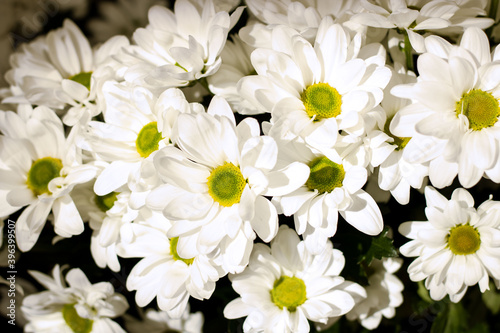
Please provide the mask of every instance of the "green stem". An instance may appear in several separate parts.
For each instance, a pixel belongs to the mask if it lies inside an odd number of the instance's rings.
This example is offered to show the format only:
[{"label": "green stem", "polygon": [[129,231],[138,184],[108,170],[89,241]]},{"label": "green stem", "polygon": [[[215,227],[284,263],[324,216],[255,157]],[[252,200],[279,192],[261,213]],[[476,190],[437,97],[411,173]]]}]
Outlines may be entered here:
[{"label": "green stem", "polygon": [[204,77],[200,79],[198,79],[198,83],[200,83],[210,94],[214,95],[209,88],[209,87],[208,83],[205,77]]},{"label": "green stem", "polygon": [[[496,22],[496,18],[499,2],[499,0],[492,0],[491,3],[488,17],[492,19]],[[494,27],[496,24],[494,24],[485,31],[490,38]]]},{"label": "green stem", "polygon": [[408,34],[405,29],[404,34],[404,50],[406,61],[407,70],[410,70],[414,72],[414,65],[413,61],[412,48],[409,38]]}]

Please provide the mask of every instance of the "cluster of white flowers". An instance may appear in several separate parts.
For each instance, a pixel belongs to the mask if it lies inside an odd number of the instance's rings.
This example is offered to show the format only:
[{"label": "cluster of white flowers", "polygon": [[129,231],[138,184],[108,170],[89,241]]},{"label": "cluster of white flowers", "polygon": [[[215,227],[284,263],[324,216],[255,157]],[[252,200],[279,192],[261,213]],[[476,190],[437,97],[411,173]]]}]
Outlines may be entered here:
[{"label": "cluster of white flowers", "polygon": [[[425,190],[427,222],[403,222],[398,232],[411,239],[399,252],[416,260],[407,268],[411,281],[423,281],[436,301],[447,295],[457,303],[469,287],[478,283],[482,293],[489,288],[490,276],[500,290],[500,203],[490,199],[475,210],[473,197],[463,188],[455,190],[450,202],[435,190],[450,186],[456,178],[464,188],[471,188],[484,178],[500,184],[500,48],[492,48],[484,31],[495,23],[488,16],[489,1],[468,0],[330,1],[251,0],[241,1],[177,0],[168,9],[163,1],[121,1],[101,4],[107,19],[92,20],[89,27],[102,44],[92,45],[77,25],[67,18],[61,27],[20,46],[10,59],[11,68],[4,77],[8,83],[0,117],[0,218],[17,212],[16,239],[20,251],[31,251],[49,219],[58,240],[81,234],[87,226],[93,230],[89,248],[98,267],[121,271],[119,257],[140,259],[127,276],[126,288],[135,292],[136,305],[143,308],[155,299],[160,312],[150,310],[145,314],[152,331],[170,329],[200,332],[203,316],[189,313],[189,298],[209,299],[216,289],[216,282],[227,275],[239,297],[228,304],[223,313],[229,319],[245,317],[244,332],[309,332],[309,321],[327,327],[344,315],[369,329],[377,328],[383,316],[391,319],[402,300],[403,285],[395,274],[403,264],[401,259],[385,258],[372,261],[366,287],[347,280],[340,275],[346,261],[342,252],[331,245],[340,223],[347,223],[363,235],[378,236],[384,228],[384,218],[372,192],[365,191],[369,179],[403,205],[410,203],[410,188]],[[53,279],[36,272],[32,275],[50,291],[26,297],[23,307],[30,332],[120,332],[124,330],[111,319],[124,313],[128,304],[106,283],[91,285],[80,270],[71,270],[66,277],[71,287],[65,287],[56,265]],[[281,225],[280,216],[292,217],[292,226]],[[245,10],[250,14],[246,22],[238,22]],[[131,327],[143,325],[128,319]],[[47,328],[48,320],[58,327]]]}]

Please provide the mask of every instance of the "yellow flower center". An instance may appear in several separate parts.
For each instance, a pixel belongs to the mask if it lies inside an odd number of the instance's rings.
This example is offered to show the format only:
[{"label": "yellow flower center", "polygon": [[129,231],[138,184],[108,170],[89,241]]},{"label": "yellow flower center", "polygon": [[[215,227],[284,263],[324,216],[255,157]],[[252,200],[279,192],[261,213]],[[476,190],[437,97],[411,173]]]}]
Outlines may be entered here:
[{"label": "yellow flower center", "polygon": [[87,333],[92,332],[93,320],[88,319],[80,317],[77,312],[75,308],[74,304],[67,304],[63,306],[62,313],[64,319],[66,323],[74,333]]},{"label": "yellow flower center", "polygon": [[241,195],[245,187],[246,182],[239,168],[231,163],[224,163],[223,165],[218,167],[213,170],[208,178],[208,191],[211,197],[222,206],[228,207],[240,202]]},{"label": "yellow flower center", "polygon": [[490,93],[478,89],[474,89],[463,95],[461,99],[456,104],[456,115],[463,114],[469,119],[469,128],[476,131],[484,128],[493,126],[497,122],[500,112],[499,101]]},{"label": "yellow flower center", "polygon": [[338,116],[341,113],[342,97],[335,88],[331,87],[328,83],[317,83],[310,86],[303,91],[301,95],[301,99],[303,102],[307,114],[311,119],[316,115],[315,120],[319,121],[324,118],[330,118]]},{"label": "yellow flower center", "polygon": [[51,193],[48,189],[48,185],[51,180],[55,178],[60,176],[60,172],[63,166],[62,161],[59,159],[50,157],[46,157],[37,160],[33,162],[27,176],[27,186],[32,190],[35,195],[39,195],[45,193]]},{"label": "yellow flower center", "polygon": [[150,122],[141,129],[136,140],[136,148],[141,157],[147,158],[154,151],[158,150],[159,146],[159,142],[162,138],[161,133],[158,132],[157,126],[157,122]]},{"label": "yellow flower center", "polygon": [[87,88],[89,91],[90,89],[92,72],[82,72],[80,73],[79,73],[70,77],[69,80],[71,80],[81,84]]},{"label": "yellow flower center", "polygon": [[177,251],[178,237],[173,237],[175,238],[170,239],[170,252],[174,259],[175,260],[180,260],[187,264],[187,265],[191,265],[193,263],[194,259],[194,258],[187,259],[180,257]]},{"label": "yellow flower center", "polygon": [[404,149],[406,145],[407,145],[411,138],[412,137],[400,137],[393,135],[390,131],[390,124],[393,118],[394,117],[390,117],[386,122],[384,126],[384,133],[391,137],[394,141],[393,140],[392,144],[397,146],[396,150],[398,151]]},{"label": "yellow flower center", "polygon": [[451,251],[456,255],[466,255],[475,253],[480,247],[481,242],[480,235],[476,228],[473,227],[468,224],[459,225],[452,228],[448,236],[448,245]]},{"label": "yellow flower center", "polygon": [[111,193],[101,196],[96,195],[94,199],[95,202],[98,208],[103,212],[105,212],[112,208],[114,204],[117,199],[118,192],[111,192]]},{"label": "yellow flower center", "polygon": [[335,188],[343,186],[341,185],[345,177],[345,173],[343,165],[335,163],[324,156],[314,158],[308,165],[310,168],[310,174],[308,179],[305,185],[311,190],[317,189],[320,194],[327,192],[332,192]]},{"label": "yellow flower center", "polygon": [[298,306],[302,305],[306,300],[306,288],[305,284],[302,279],[295,277],[282,276],[274,282],[273,288],[270,292],[272,302],[276,305],[282,310],[285,306],[290,312],[294,312]]}]

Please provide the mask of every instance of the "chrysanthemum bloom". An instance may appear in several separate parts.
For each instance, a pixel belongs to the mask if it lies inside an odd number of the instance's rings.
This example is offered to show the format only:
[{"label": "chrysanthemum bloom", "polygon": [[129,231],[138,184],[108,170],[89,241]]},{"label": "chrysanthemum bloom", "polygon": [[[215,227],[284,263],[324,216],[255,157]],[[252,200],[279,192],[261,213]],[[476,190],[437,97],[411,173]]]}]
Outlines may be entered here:
[{"label": "chrysanthemum bloom", "polygon": [[99,267],[103,268],[107,267],[116,272],[120,270],[120,264],[116,252],[116,246],[120,239],[120,229],[123,224],[132,222],[138,216],[138,211],[129,206],[131,192],[124,187],[120,188],[117,192],[112,192],[103,196],[95,195],[92,182],[80,186],[77,186],[71,195],[84,221],[88,221],[90,226],[93,231],[91,238],[90,248],[92,256]]},{"label": "chrysanthemum bloom", "polygon": [[[66,18],[62,28],[56,29],[28,44],[21,45],[21,50],[13,54],[10,60],[12,68],[6,74],[6,79],[11,85],[20,87],[24,94],[23,96],[33,105],[44,105],[56,109],[69,108],[63,119],[65,124],[72,126],[80,121],[85,123],[100,112],[99,103],[96,104],[103,81],[111,75],[107,67],[113,63],[118,64],[111,56],[118,53],[122,47],[129,44],[128,40],[122,36],[118,36],[111,39],[94,51],[90,47],[88,40],[74,23]],[[12,96],[8,101],[21,103],[24,101]]]},{"label": "chrysanthemum bloom", "polygon": [[384,98],[381,103],[381,112],[378,113],[377,125],[375,129],[369,132],[364,142],[370,155],[370,167],[379,167],[378,172],[378,185],[382,190],[389,191],[392,195],[399,203],[404,205],[409,203],[410,197],[410,187],[418,189],[422,188],[424,179],[428,174],[428,166],[420,163],[410,163],[403,158],[403,152],[411,137],[398,137],[392,134],[390,130],[390,124],[396,113],[401,109],[412,102],[408,99],[397,98],[390,93],[390,89],[398,84],[407,83],[416,81],[414,76],[406,74],[400,65],[397,65],[399,69],[394,71],[390,81],[384,92]]},{"label": "chrysanthemum bloom", "polygon": [[156,311],[152,309],[147,309],[142,319],[143,320],[138,320],[131,316],[127,315],[125,317],[125,325],[129,333],[144,333],[142,332],[155,333],[175,332],[184,333],[202,333],[204,317],[202,312],[191,313],[189,304],[180,318],[171,318],[166,311]]},{"label": "chrysanthemum bloom", "polygon": [[201,300],[209,298],[215,290],[215,283],[224,273],[213,260],[217,257],[209,258],[205,255],[201,254],[191,257],[180,257],[179,252],[181,245],[177,237],[168,238],[167,234],[171,227],[171,223],[160,212],[153,212],[146,208],[143,208],[134,223],[124,224],[121,230],[121,240],[117,247],[117,251],[120,256],[129,258],[133,257],[142,258],[134,267],[128,276],[126,285],[128,290],[137,290],[135,299],[138,306],[142,307],[147,306],[156,296],[158,307],[162,310],[167,312],[170,317],[180,318],[185,311],[190,296]]},{"label": "chrysanthemum bloom", "polygon": [[172,140],[178,147],[166,147],[159,151],[154,160],[156,168],[165,184],[151,192],[147,200],[149,207],[156,210],[163,210],[164,215],[173,222],[173,227],[169,232],[168,237],[179,237],[180,253],[182,257],[189,258],[198,253],[208,254],[216,249],[221,252],[226,273],[244,270],[249,258],[256,232],[262,240],[268,242],[275,236],[278,229],[278,217],[275,207],[263,196],[283,195],[293,191],[304,183],[308,175],[308,167],[301,163],[295,162],[275,170],[278,148],[274,140],[268,136],[260,136],[260,127],[254,118],[246,118],[236,126],[234,114],[225,100],[216,96],[212,100],[206,113],[188,114],[179,115]]},{"label": "chrysanthemum bloom", "polygon": [[425,52],[425,47],[424,38],[422,34],[429,30],[436,31],[442,36],[458,36],[465,28],[473,26],[483,29],[486,29],[494,23],[492,19],[486,17],[486,1],[480,2],[472,0],[453,1],[443,0],[399,0],[393,1],[375,0],[373,1],[362,1],[361,5],[365,11],[355,14],[351,19],[355,22],[372,27],[391,29],[398,29],[408,35],[412,47],[418,52]]},{"label": "chrysanthemum bloom", "polygon": [[354,308],[346,315],[349,320],[353,320],[358,319],[363,327],[371,330],[378,327],[383,317],[388,318],[393,318],[396,312],[395,308],[399,306],[403,303],[403,297],[402,293],[404,286],[402,282],[394,275],[400,268],[403,262],[401,258],[383,258],[382,260],[374,259],[368,268],[374,272],[368,277],[369,286],[364,286],[367,294],[367,298],[356,304]]},{"label": "chrysanthemum bloom", "polygon": [[383,230],[383,220],[379,207],[371,196],[362,189],[367,179],[367,171],[364,167],[351,164],[341,158],[331,159],[302,143],[295,141],[279,144],[282,159],[287,160],[299,161],[307,165],[309,170],[304,170],[304,176],[308,175],[307,181],[299,188],[289,194],[274,197],[273,201],[280,207],[280,212],[288,216],[293,215],[297,233],[303,236],[309,252],[317,254],[321,252],[327,243],[327,239],[336,233],[339,213],[346,221],[360,231],[369,235],[377,235]]},{"label": "chrysanthemum bloom", "polygon": [[147,191],[156,186],[159,181],[153,166],[153,158],[159,149],[171,144],[170,140],[172,128],[177,119],[178,114],[185,112],[204,112],[203,106],[196,104],[190,105],[180,90],[172,88],[165,91],[159,96],[154,95],[151,91],[141,87],[131,87],[127,85],[109,81],[104,84],[104,92],[106,103],[106,110],[104,114],[104,122],[96,121],[90,121],[88,132],[83,138],[82,145],[102,160],[110,163],[97,178],[94,188],[96,194],[103,196],[116,190],[126,184],[133,192],[131,205],[136,209],[143,205],[144,200],[133,196],[137,193],[142,192],[147,193]]},{"label": "chrysanthemum bloom", "polygon": [[439,300],[448,294],[452,302],[458,302],[464,295],[468,287],[478,284],[482,293],[488,289],[489,275],[495,280],[500,279],[500,223],[498,218],[500,211],[500,202],[488,200],[475,209],[473,198],[468,191],[461,188],[456,189],[449,201],[432,187],[426,187],[425,194],[427,205],[425,212],[428,220],[423,222],[412,221],[403,223],[399,228],[399,232],[412,240],[401,247],[399,252],[408,257],[419,257],[407,268],[411,281],[425,280],[425,287],[430,290],[431,299]]},{"label": "chrysanthemum bloom", "polygon": [[146,28],[138,28],[133,35],[133,39],[137,45],[132,45],[125,50],[127,54],[119,59],[126,67],[125,80],[161,92],[167,88],[186,86],[192,81],[214,74],[218,69],[221,63],[220,54],[226,41],[229,30],[235,25],[243,11],[243,7],[237,8],[231,16],[225,11],[216,12],[213,0],[197,1],[196,3],[186,0],[179,0],[174,3],[174,12],[164,7],[154,6],[148,12],[149,24]]},{"label": "chrysanthemum bloom", "polygon": [[367,296],[364,288],[355,283],[347,281],[339,275],[345,264],[343,253],[333,248],[330,241],[321,253],[314,255],[310,253],[294,231],[286,226],[281,226],[278,234],[269,247],[263,244],[256,244],[248,266],[242,273],[229,276],[233,287],[241,296],[228,304],[224,310],[224,316],[229,319],[233,319],[248,316],[243,325],[244,332],[309,332],[309,320],[315,322],[326,323],[330,317],[339,317],[351,310],[356,302]]},{"label": "chrysanthemum bloom", "polygon": [[67,286],[62,277],[59,266],[57,264],[53,270],[53,277],[34,271],[30,271],[31,275],[48,290],[27,296],[24,299],[21,308],[23,314],[29,322],[25,325],[25,332],[42,333],[51,333],[55,332],[68,333],[78,332],[87,333],[125,333],[122,327],[111,319],[122,315],[128,309],[128,304],[124,296],[115,292],[111,283],[107,282],[100,282],[92,285],[83,272],[76,268],[69,271],[66,276]]},{"label": "chrysanthemum bloom", "polygon": [[9,111],[0,113],[0,131],[5,134],[0,137],[0,144],[2,148],[0,152],[1,168],[0,190],[2,205],[8,209],[1,213],[11,213],[27,206],[16,222],[16,240],[21,251],[29,251],[36,242],[43,228],[51,209],[54,215],[54,230],[57,235],[64,237],[69,237],[82,233],[84,229],[84,224],[70,194],[76,184],[85,183],[94,178],[97,173],[97,168],[88,164],[82,164],[81,152],[76,146],[72,132],[66,139],[61,121],[53,111],[46,107],[41,106],[33,110],[26,109],[27,113],[20,115]]},{"label": "chrysanthemum bloom", "polygon": [[500,163],[498,157],[500,144],[497,133],[500,127],[499,116],[500,78],[497,74],[500,56],[499,47],[491,56],[488,39],[484,32],[476,28],[470,28],[465,31],[459,46],[454,46],[440,37],[432,36],[426,38],[427,52],[418,58],[418,70],[420,74],[417,83],[393,87],[391,91],[396,96],[412,99],[416,102],[401,110],[394,118],[390,129],[393,134],[402,137],[412,137],[402,156],[410,163],[429,162],[429,174],[432,184],[439,188],[449,185],[457,174],[461,185],[467,188],[475,185],[484,174],[496,182],[500,182]]},{"label": "chrysanthemum bloom", "polygon": [[[337,24],[333,24],[331,19],[325,18],[321,22],[314,45],[297,34],[293,29],[282,26],[274,28],[272,36],[274,49],[257,49],[251,54],[252,63],[258,75],[245,77],[238,84],[239,93],[263,112],[272,112],[270,135],[279,138],[289,138],[300,137],[313,147],[328,149],[332,147],[340,130],[357,137],[365,134],[363,115],[381,102],[383,95],[382,89],[388,83],[391,73],[385,65],[385,51],[381,45],[373,44],[362,47],[360,33],[351,39],[349,33]],[[290,40],[286,44],[282,40]]]}]

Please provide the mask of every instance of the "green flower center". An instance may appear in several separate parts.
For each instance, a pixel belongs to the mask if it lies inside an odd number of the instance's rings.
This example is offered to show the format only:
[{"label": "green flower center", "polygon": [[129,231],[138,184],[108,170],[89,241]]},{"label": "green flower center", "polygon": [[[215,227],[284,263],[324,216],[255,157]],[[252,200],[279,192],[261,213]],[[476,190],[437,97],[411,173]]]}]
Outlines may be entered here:
[{"label": "green flower center", "polygon": [[48,189],[48,185],[51,180],[55,178],[60,176],[60,170],[62,169],[63,165],[61,160],[56,158],[49,157],[45,157],[37,160],[33,162],[27,176],[27,186],[32,190],[35,195],[40,195],[44,193],[51,193]]},{"label": "green flower center", "polygon": [[493,126],[497,122],[500,112],[499,101],[490,93],[478,89],[474,89],[463,95],[461,99],[456,104],[456,115],[463,114],[469,119],[469,128],[476,131],[484,128]]},{"label": "green flower center", "polygon": [[476,228],[473,227],[468,224],[459,225],[452,228],[448,236],[448,245],[451,251],[456,255],[467,255],[475,253],[480,247],[481,242],[480,235]]},{"label": "green flower center", "polygon": [[406,145],[407,145],[411,138],[412,137],[398,137],[394,135],[390,132],[390,124],[393,118],[394,117],[390,117],[386,122],[384,126],[384,133],[391,137],[394,140],[392,144],[397,146],[396,150],[398,151],[404,149]]},{"label": "green flower center", "polygon": [[306,288],[305,284],[302,279],[295,277],[282,276],[274,282],[273,288],[270,292],[272,302],[276,305],[282,310],[285,306],[289,312],[294,312],[298,306],[302,305],[306,300]]},{"label": "green flower center", "polygon": [[180,260],[187,264],[187,265],[191,265],[193,263],[194,259],[195,258],[185,259],[181,257],[180,257],[177,251],[178,237],[173,237],[175,238],[170,239],[170,252],[174,259],[175,260]]},{"label": "green flower center", "polygon": [[114,204],[117,199],[117,194],[118,196],[119,192],[111,192],[111,193],[101,196],[96,195],[94,199],[95,202],[98,208],[103,212],[105,212],[112,208]]},{"label": "green flower center", "polygon": [[62,314],[66,324],[70,327],[73,332],[78,333],[88,333],[92,331],[93,320],[88,319],[80,317],[77,312],[75,308],[74,304],[65,304],[62,310]]},{"label": "green flower center", "polygon": [[317,189],[320,194],[327,192],[331,192],[338,187],[342,187],[342,183],[345,177],[345,173],[343,165],[335,163],[324,156],[314,158],[308,165],[310,168],[310,174],[308,179],[305,185],[311,190]]},{"label": "green flower center", "polygon": [[84,86],[90,91],[91,80],[92,72],[83,72],[79,73],[70,77],[69,79],[78,83],[79,83]]},{"label": "green flower center", "polygon": [[222,206],[228,207],[240,202],[241,195],[245,187],[246,182],[239,168],[231,163],[224,163],[223,165],[218,167],[213,170],[208,178],[208,191],[211,197]]},{"label": "green flower center", "polygon": [[159,142],[162,138],[162,134],[158,132],[157,126],[157,122],[150,122],[141,129],[136,140],[136,148],[141,157],[147,158],[154,151],[158,150],[159,146]]},{"label": "green flower center", "polygon": [[341,112],[342,98],[338,91],[327,83],[318,83],[310,86],[301,93],[301,99],[303,102],[307,114],[311,119],[316,115],[315,120],[318,121],[324,118],[330,118],[338,116]]}]

